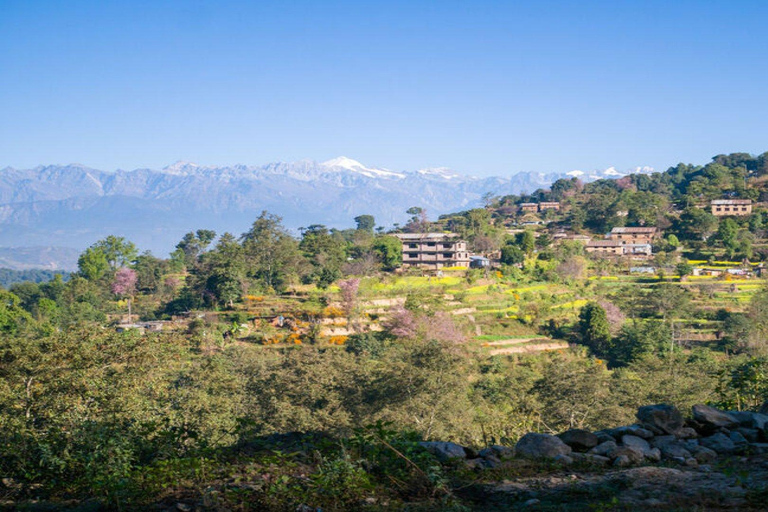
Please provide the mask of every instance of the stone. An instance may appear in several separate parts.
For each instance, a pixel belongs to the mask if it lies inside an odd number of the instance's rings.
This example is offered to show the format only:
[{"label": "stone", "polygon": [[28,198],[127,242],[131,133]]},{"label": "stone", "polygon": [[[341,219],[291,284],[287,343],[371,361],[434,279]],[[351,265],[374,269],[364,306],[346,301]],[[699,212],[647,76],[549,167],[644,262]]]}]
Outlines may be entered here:
[{"label": "stone", "polygon": [[650,442],[650,446],[658,448],[666,444],[669,444],[677,442],[677,437],[673,435],[663,435],[665,436],[660,436],[654,437]]},{"label": "stone", "polygon": [[731,435],[738,434],[742,436],[750,443],[758,442],[760,438],[760,430],[755,428],[739,427],[734,430]]},{"label": "stone", "polygon": [[732,431],[729,436],[730,440],[734,443],[737,452],[741,452],[745,450],[749,445],[748,440],[740,433],[736,431]]},{"label": "stone", "polygon": [[498,445],[492,445],[479,451],[478,454],[479,456],[484,458],[491,457],[495,457],[502,460],[514,458],[515,453],[514,448]]},{"label": "stone", "polygon": [[559,455],[569,455],[572,451],[571,447],[564,443],[560,438],[548,434],[528,433],[519,440],[515,447],[515,451],[518,456],[535,459],[546,458],[551,459]]},{"label": "stone", "polygon": [[463,446],[450,442],[421,442],[418,444],[424,448],[433,455],[441,462],[447,462],[451,460],[462,460],[467,458],[467,454]]},{"label": "stone", "polygon": [[612,440],[598,444],[595,448],[592,449],[587,453],[601,456],[605,456],[612,451],[618,447],[617,443]]},{"label": "stone", "polygon": [[682,427],[676,436],[682,439],[691,439],[699,437],[698,432],[694,428],[688,427]]},{"label": "stone", "polygon": [[727,413],[712,407],[701,404],[693,405],[693,416],[694,420],[704,425],[704,427],[709,427],[705,430],[715,430],[721,428],[729,428],[738,426],[738,422],[734,417]]},{"label": "stone", "polygon": [[532,498],[524,502],[524,506],[529,507],[535,506],[541,503],[539,499]]},{"label": "stone", "polygon": [[756,429],[764,432],[768,426],[768,415],[749,411],[731,411],[727,413],[736,420],[740,427]]},{"label": "stone", "polygon": [[594,454],[584,454],[585,461],[593,464],[603,466],[607,466],[610,462],[610,458]]},{"label": "stone", "polygon": [[764,454],[768,453],[768,443],[753,443],[750,445],[750,449],[754,452],[758,454]]},{"label": "stone", "polygon": [[645,439],[650,439],[654,437],[654,433],[638,425],[630,425],[628,426],[623,426],[608,430],[606,432],[619,441],[624,435],[631,435]]},{"label": "stone", "polygon": [[690,458],[692,454],[682,443],[677,442],[664,444],[659,448],[664,459],[672,459],[680,457],[684,459]]},{"label": "stone", "polygon": [[191,512],[192,510],[192,506],[185,503],[180,502],[175,505],[176,509],[180,512]]},{"label": "stone", "polygon": [[685,460],[685,465],[689,467],[698,467],[699,463],[698,464],[698,460],[692,457]]},{"label": "stone", "polygon": [[640,407],[637,412],[636,416],[640,422],[651,430],[657,430],[664,434],[677,434],[680,429],[684,427],[684,420],[681,413],[676,407],[666,404],[658,404]]},{"label": "stone", "polygon": [[713,462],[717,459],[717,453],[710,449],[703,446],[699,446],[693,453],[693,455],[700,464],[709,464]]},{"label": "stone", "polygon": [[495,467],[489,460],[481,458],[477,458],[471,459],[466,460],[465,464],[467,468],[478,471],[490,468]]},{"label": "stone", "polygon": [[633,464],[639,464],[643,462],[645,458],[644,453],[640,450],[636,448],[627,446],[619,446],[608,454],[607,456],[612,459],[615,459],[622,456],[626,456]]},{"label": "stone", "polygon": [[761,406],[759,410],[758,409],[758,413],[766,415],[768,415],[768,400],[766,400]]},{"label": "stone", "polygon": [[613,465],[619,467],[626,467],[631,465],[632,463],[631,458],[626,455],[620,455],[614,459]]},{"label": "stone", "polygon": [[554,461],[563,465],[570,465],[574,463],[574,459],[567,455],[561,454],[554,457],[553,460]]},{"label": "stone", "polygon": [[598,437],[594,434],[586,430],[580,429],[572,429],[557,435],[563,442],[571,447],[574,451],[585,452],[593,448],[598,445]]},{"label": "stone", "polygon": [[624,435],[621,439],[622,445],[636,448],[643,452],[650,450],[651,448],[650,444],[645,439],[632,435]]},{"label": "stone", "polygon": [[615,440],[613,436],[604,431],[598,431],[600,432],[595,432],[595,436],[596,434],[598,440],[598,444],[601,444],[609,441],[614,442]]},{"label": "stone", "polygon": [[729,437],[721,433],[718,433],[711,436],[700,439],[701,445],[714,451],[719,454],[733,454],[736,450],[736,446]]},{"label": "stone", "polygon": [[652,462],[657,462],[661,461],[661,452],[659,448],[653,448],[646,452],[645,455],[646,459]]}]

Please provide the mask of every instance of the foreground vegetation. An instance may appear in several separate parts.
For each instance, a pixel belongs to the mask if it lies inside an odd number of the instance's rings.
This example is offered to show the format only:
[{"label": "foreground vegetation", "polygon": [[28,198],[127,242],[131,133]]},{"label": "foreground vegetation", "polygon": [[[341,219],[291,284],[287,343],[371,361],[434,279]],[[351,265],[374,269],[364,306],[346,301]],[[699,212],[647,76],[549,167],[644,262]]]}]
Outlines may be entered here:
[{"label": "foreground vegetation", "polygon": [[[487,206],[430,223],[417,207],[406,230],[454,228],[477,249],[501,250],[501,267],[491,270],[444,269],[440,275],[398,271],[401,244],[364,215],[356,218],[357,228],[341,231],[310,225],[297,240],[281,226],[280,219],[265,212],[241,238],[200,229],[184,237],[168,260],[139,253],[132,243],[115,236],[99,241],[81,255],[78,272],[43,283],[19,282],[0,292],[0,497],[8,508],[40,501],[57,506],[133,509],[193,502],[214,509],[296,510],[303,506],[327,510],[412,508],[445,509],[480,506],[470,491],[478,480],[515,478],[558,469],[528,464],[477,475],[464,468],[444,466],[417,444],[422,440],[454,441],[476,449],[495,444],[510,445],[528,431],[558,432],[571,428],[598,429],[632,422],[637,406],[665,402],[687,411],[694,403],[711,403],[727,409],[758,409],[768,397],[768,291],[764,278],[690,276],[696,255],[705,256],[708,266],[730,268],[732,256],[759,258],[764,232],[762,212],[705,240],[696,232],[689,241],[683,228],[660,242],[653,274],[630,274],[625,261],[588,258],[580,242],[553,243],[545,232],[507,232],[502,209],[509,199],[498,198]],[[657,198],[702,199],[714,189],[702,182],[740,175],[739,162],[722,162],[720,168],[677,169],[634,190],[620,192],[606,184],[547,191],[572,205],[551,223],[574,222],[580,207],[594,215],[597,194],[613,197],[609,212],[647,189],[654,210]],[[586,229],[602,229],[622,217],[610,214],[598,226],[590,216],[581,223]],[[669,214],[681,221],[686,214],[655,210],[657,220]],[[747,178],[763,168],[743,171]]]}]

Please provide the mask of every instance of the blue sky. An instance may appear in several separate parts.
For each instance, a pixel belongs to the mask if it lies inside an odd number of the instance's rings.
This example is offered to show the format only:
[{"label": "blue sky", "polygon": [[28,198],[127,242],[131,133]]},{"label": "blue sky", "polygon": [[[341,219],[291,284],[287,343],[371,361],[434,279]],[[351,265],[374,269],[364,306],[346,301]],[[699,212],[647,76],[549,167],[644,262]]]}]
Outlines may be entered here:
[{"label": "blue sky", "polygon": [[341,154],[395,171],[441,165],[478,175],[650,165],[661,170],[680,161],[703,163],[718,152],[768,152],[768,40],[765,36],[768,1],[627,1],[519,2],[463,1],[245,2],[161,1],[141,2],[0,0],[0,167],[75,162],[103,169],[157,168],[182,159],[204,164],[253,164],[309,158],[323,161]]}]

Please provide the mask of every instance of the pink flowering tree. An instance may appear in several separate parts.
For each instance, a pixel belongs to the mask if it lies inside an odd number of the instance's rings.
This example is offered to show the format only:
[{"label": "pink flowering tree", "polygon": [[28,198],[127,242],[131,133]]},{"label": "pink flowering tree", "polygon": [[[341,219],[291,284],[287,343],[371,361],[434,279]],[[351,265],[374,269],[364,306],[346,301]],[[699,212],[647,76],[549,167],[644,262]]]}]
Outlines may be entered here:
[{"label": "pink flowering tree", "polygon": [[113,293],[118,296],[127,297],[128,305],[128,322],[131,322],[131,305],[132,295],[136,292],[137,275],[135,271],[129,268],[123,267],[116,271],[111,288]]},{"label": "pink flowering tree", "polygon": [[360,278],[353,278],[337,282],[340,289],[342,305],[344,312],[347,317],[351,316],[357,304],[357,298],[360,282]]}]

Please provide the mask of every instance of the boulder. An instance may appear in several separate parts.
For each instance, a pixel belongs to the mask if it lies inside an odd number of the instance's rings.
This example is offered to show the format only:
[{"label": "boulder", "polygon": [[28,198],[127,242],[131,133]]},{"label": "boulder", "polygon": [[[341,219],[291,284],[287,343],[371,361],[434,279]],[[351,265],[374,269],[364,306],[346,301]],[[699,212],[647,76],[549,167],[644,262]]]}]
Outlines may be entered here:
[{"label": "boulder", "polygon": [[561,454],[554,457],[553,460],[554,461],[566,466],[569,465],[573,464],[574,460],[573,458],[569,456],[564,454]]},{"label": "boulder", "polygon": [[497,445],[492,445],[488,447],[483,449],[478,453],[480,457],[485,458],[489,456],[494,456],[502,460],[514,458],[515,455],[514,448],[505,446]]},{"label": "boulder", "polygon": [[618,447],[617,443],[613,440],[609,440],[599,444],[587,453],[600,456],[605,456],[612,451]]},{"label": "boulder", "polygon": [[597,431],[599,432],[595,432],[595,434],[598,440],[598,444],[601,444],[608,441],[615,442],[615,438],[611,435],[605,431]]},{"label": "boulder", "polygon": [[650,440],[650,445],[653,447],[660,447],[664,445],[677,442],[677,437],[673,435],[666,435],[662,436],[657,436]]},{"label": "boulder", "polygon": [[451,460],[462,460],[467,458],[467,454],[463,446],[450,442],[437,442],[420,442],[419,444],[433,455],[441,462],[447,462]]},{"label": "boulder", "polygon": [[758,442],[760,439],[760,430],[755,428],[739,427],[734,430],[731,435],[738,434],[742,436],[750,443]]},{"label": "boulder", "polygon": [[690,458],[692,454],[682,443],[676,442],[671,443],[667,443],[660,446],[659,448],[664,459],[670,459],[681,458],[685,459]]},{"label": "boulder", "polygon": [[738,421],[732,416],[726,412],[717,409],[712,407],[701,404],[693,405],[693,419],[704,426],[707,431],[715,431],[721,428],[730,428],[738,426]]},{"label": "boulder", "polygon": [[768,424],[768,415],[749,411],[731,411],[727,413],[736,420],[740,427],[756,429],[761,431],[765,431]]},{"label": "boulder", "polygon": [[570,455],[572,449],[559,438],[550,434],[528,433],[519,440],[515,447],[515,451],[518,456],[535,459],[547,458],[551,459],[561,455]]},{"label": "boulder", "polygon": [[644,453],[640,450],[636,448],[625,446],[620,446],[607,454],[608,458],[615,459],[624,456],[628,458],[633,464],[639,464],[643,462],[645,458]]},{"label": "boulder", "polygon": [[766,400],[762,405],[758,411],[758,413],[765,415],[768,415],[768,400]]},{"label": "boulder", "polygon": [[610,459],[607,457],[593,454],[589,453],[583,453],[574,452],[570,456],[574,461],[601,466],[605,466],[610,463]]},{"label": "boulder", "polygon": [[658,404],[640,407],[637,412],[636,416],[640,422],[651,430],[657,430],[664,434],[669,434],[676,435],[684,426],[684,420],[680,412],[676,407],[666,404]]},{"label": "boulder", "polygon": [[605,431],[617,440],[619,440],[625,435],[631,435],[645,439],[650,439],[654,437],[654,433],[646,429],[639,425],[631,425],[627,426],[623,426]]},{"label": "boulder", "polygon": [[680,431],[676,434],[678,438],[685,439],[691,439],[699,437],[697,431],[693,428],[687,426],[680,429]]},{"label": "boulder", "polygon": [[737,452],[741,452],[747,449],[749,443],[745,436],[740,433],[736,431],[732,431],[729,435],[730,440],[734,443]]},{"label": "boulder", "polygon": [[581,452],[585,452],[593,448],[598,445],[598,437],[594,434],[586,430],[580,429],[572,429],[557,435],[561,440],[575,451]]},{"label": "boulder", "polygon": [[621,439],[622,445],[632,447],[637,449],[643,452],[648,452],[651,448],[650,444],[646,440],[636,436],[630,435],[624,435]]},{"label": "boulder", "polygon": [[703,446],[699,446],[694,450],[693,455],[700,464],[709,464],[713,462],[717,459],[717,453],[710,449]]},{"label": "boulder", "polygon": [[718,433],[711,436],[700,439],[701,445],[714,451],[718,454],[724,455],[733,454],[736,450],[736,446],[732,440],[726,435],[721,433]]}]

